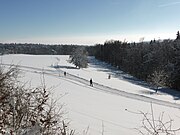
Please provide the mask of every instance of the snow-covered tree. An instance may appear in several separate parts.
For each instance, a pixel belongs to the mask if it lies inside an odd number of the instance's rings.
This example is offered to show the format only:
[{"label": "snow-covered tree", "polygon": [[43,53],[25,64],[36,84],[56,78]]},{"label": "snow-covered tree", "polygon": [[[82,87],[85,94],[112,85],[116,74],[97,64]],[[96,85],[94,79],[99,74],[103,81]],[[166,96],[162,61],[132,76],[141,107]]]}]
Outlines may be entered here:
[{"label": "snow-covered tree", "polygon": [[17,80],[18,80],[18,74],[19,76],[18,69],[15,67],[10,67],[9,69],[3,70],[0,66],[0,134],[4,135],[57,135],[55,134],[62,135],[72,135],[74,134],[74,130],[67,130],[67,124],[63,121],[63,117],[62,108],[57,108],[57,107],[54,102],[49,100],[49,94],[45,85],[44,80],[42,83],[42,87],[34,88],[25,88],[24,85],[20,86]]},{"label": "snow-covered tree", "polygon": [[74,64],[76,67],[81,68],[86,68],[88,65],[88,59],[87,58],[88,54],[84,47],[77,47],[72,54],[71,56],[70,54],[69,61],[69,62]]},{"label": "snow-covered tree", "polygon": [[158,89],[158,87],[162,87],[166,86],[166,83],[168,76],[164,70],[162,70],[158,69],[160,70],[155,70],[152,75],[150,75],[148,79],[152,84],[153,85],[157,87]]}]

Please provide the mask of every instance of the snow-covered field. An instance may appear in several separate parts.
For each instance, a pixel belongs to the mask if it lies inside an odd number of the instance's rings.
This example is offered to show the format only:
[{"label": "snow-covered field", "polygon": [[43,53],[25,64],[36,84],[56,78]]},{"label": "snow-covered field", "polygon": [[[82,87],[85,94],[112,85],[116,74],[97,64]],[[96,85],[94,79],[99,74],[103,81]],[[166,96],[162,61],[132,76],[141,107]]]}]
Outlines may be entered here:
[{"label": "snow-covered field", "polygon": [[[47,55],[9,55],[1,56],[1,64],[12,64],[19,65],[23,72],[24,76],[21,80],[30,82],[32,86],[40,85],[42,76],[38,73],[44,71],[47,87],[54,87],[51,91],[54,99],[60,98],[59,103],[65,103],[64,109],[67,111],[66,117],[71,121],[71,127],[76,130],[76,132],[83,134],[83,131],[88,129],[88,134],[93,135],[102,135],[102,131],[106,135],[135,135],[139,132],[134,128],[139,128],[142,126],[141,121],[144,117],[138,113],[141,111],[145,113],[147,112],[151,113],[151,103],[152,103],[155,116],[158,120],[159,115],[163,112],[165,113],[164,120],[168,121],[170,117],[173,121],[173,127],[175,128],[180,127],[180,100],[179,102],[180,94],[175,91],[168,95],[166,90],[156,92],[152,89],[151,89],[144,83],[120,71],[118,71],[105,63],[98,61],[91,57],[89,65],[87,69],[76,69],[75,66],[67,62],[69,56]],[[94,83],[94,87],[90,87],[88,81],[91,77]],[[67,75],[65,78],[62,72],[67,71]],[[111,74],[111,79],[107,79],[109,74]],[[59,68],[53,68],[53,66],[57,66],[58,64]]]}]

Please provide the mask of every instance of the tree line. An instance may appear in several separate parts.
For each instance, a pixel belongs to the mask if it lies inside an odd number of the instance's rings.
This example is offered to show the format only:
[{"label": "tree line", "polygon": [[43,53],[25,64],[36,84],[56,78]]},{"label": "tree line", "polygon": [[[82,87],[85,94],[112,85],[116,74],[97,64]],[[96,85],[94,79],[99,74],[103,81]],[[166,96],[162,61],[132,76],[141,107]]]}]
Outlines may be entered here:
[{"label": "tree line", "polygon": [[180,90],[180,35],[178,31],[177,33],[177,38],[174,40],[167,39],[162,41],[158,40],[153,40],[149,42],[134,43],[130,43],[118,41],[114,41],[114,40],[107,41],[102,45],[96,45],[95,48],[95,57],[100,60],[104,61],[138,78],[146,81],[160,87],[165,87],[174,88]]},{"label": "tree line", "polygon": [[[22,43],[0,43],[0,53],[1,55],[6,54],[25,54],[42,55],[71,55],[72,53],[76,48],[82,46],[80,45],[50,45],[40,44]],[[92,55],[93,53],[93,51],[91,47],[87,46],[86,47],[85,46],[86,50],[88,50],[89,53],[87,54]]]}]

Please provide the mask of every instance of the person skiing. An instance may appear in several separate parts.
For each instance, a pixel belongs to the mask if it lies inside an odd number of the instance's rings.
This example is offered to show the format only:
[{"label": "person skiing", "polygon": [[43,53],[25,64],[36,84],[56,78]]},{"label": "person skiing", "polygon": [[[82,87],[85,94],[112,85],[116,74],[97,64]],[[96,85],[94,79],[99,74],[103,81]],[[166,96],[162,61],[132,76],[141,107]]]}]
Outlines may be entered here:
[{"label": "person skiing", "polygon": [[90,86],[92,86],[93,87],[92,77],[90,80]]},{"label": "person skiing", "polygon": [[111,77],[110,73],[108,76],[108,79],[112,78]]},{"label": "person skiing", "polygon": [[64,76],[66,76],[66,72],[64,72]]}]

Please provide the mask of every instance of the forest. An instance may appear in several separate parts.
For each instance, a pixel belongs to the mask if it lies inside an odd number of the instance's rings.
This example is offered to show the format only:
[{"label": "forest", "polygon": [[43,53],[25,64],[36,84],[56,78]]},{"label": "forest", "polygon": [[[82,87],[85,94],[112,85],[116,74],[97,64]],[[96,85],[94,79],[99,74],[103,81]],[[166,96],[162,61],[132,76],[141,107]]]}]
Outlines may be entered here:
[{"label": "forest", "polygon": [[95,50],[95,57],[100,60],[104,61],[136,77],[137,78],[148,82],[155,86],[160,87],[167,87],[176,89],[180,90],[180,39],[179,30],[177,33],[177,38],[174,40],[167,39],[162,41],[158,40],[153,40],[149,42],[131,43],[124,42],[118,41],[113,41],[113,40],[105,42],[103,45],[96,45]]}]

